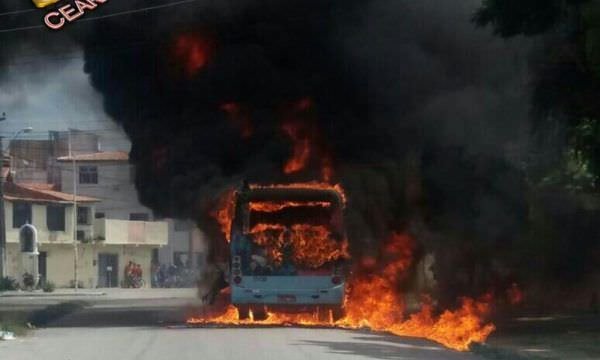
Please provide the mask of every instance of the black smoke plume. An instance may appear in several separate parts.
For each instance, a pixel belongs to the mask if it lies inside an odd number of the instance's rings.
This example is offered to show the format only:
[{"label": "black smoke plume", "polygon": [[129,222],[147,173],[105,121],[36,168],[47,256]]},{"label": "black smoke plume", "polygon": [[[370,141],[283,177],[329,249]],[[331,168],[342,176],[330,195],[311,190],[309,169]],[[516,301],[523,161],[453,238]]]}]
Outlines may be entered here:
[{"label": "black smoke plume", "polygon": [[[479,1],[470,0],[456,2],[387,0],[309,0],[213,1],[207,0],[76,25],[69,30],[85,50],[85,68],[94,87],[103,94],[106,112],[125,129],[132,142],[131,161],[137,166],[136,183],[141,201],[160,215],[195,219],[216,245],[223,238],[211,213],[223,192],[243,182],[272,183],[320,180],[324,161],[334,169],[331,181],[345,186],[349,199],[346,219],[354,256],[377,253],[378,244],[393,231],[411,231],[420,239],[424,250],[444,254],[446,249],[456,250],[451,262],[457,268],[469,268],[474,253],[489,254],[498,249],[509,252],[523,227],[525,217],[522,175],[504,156],[508,144],[520,150],[526,145],[528,101],[526,56],[529,45],[520,39],[505,43],[474,27],[469,20]],[[301,138],[311,138],[313,149],[305,169],[286,175],[282,170],[295,149],[290,137],[282,128],[287,122],[297,127]],[[113,12],[147,6],[148,1],[127,1],[126,5],[112,1],[104,11]]]},{"label": "black smoke plume", "polygon": [[[212,239],[221,239],[216,223],[209,215],[221,193],[245,180],[262,183],[320,180],[321,157],[330,155],[334,170],[333,181],[343,183],[348,193],[348,231],[355,256],[376,251],[378,243],[394,230],[407,230],[416,217],[429,229],[448,231],[447,247],[457,238],[475,253],[511,243],[521,228],[524,215],[521,174],[503,160],[503,148],[526,130],[527,95],[522,88],[526,80],[518,65],[521,48],[492,40],[490,36],[468,22],[477,1],[465,1],[451,7],[432,1],[292,1],[201,2],[193,6],[98,23],[84,41],[86,66],[93,85],[104,95],[106,112],[124,127],[132,141],[131,159],[138,167],[136,181],[141,201],[161,215],[188,217],[197,220]],[[315,149],[306,169],[290,175],[281,171],[294,150],[292,141],[281,129],[286,120],[301,124],[303,131],[313,134]]]}]

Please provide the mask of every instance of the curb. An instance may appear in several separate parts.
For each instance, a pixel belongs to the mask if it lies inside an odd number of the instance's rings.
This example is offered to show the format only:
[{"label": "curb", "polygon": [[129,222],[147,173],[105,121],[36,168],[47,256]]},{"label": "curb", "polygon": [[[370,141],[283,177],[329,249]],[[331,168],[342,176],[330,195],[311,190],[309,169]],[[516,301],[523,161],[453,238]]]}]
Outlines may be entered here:
[{"label": "curb", "polygon": [[76,292],[78,293],[72,292],[74,293],[0,293],[0,298],[5,297],[22,297],[26,298],[35,297],[84,297],[99,296],[103,296],[107,294],[104,292]]}]

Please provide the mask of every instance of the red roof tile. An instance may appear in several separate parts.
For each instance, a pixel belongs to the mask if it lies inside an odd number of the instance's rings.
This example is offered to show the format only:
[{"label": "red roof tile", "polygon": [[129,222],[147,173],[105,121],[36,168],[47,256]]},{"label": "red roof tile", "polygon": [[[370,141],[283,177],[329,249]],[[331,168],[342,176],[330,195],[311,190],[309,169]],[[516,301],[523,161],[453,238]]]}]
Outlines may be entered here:
[{"label": "red roof tile", "polygon": [[41,190],[56,190],[56,188],[55,184],[42,183],[24,182],[17,183],[21,186],[32,189]]},{"label": "red roof tile", "polygon": [[72,156],[74,157],[68,156],[58,157],[57,160],[60,161],[73,161],[73,157],[75,161],[129,161],[129,156],[128,152],[124,151],[111,151],[109,152],[100,152],[84,154],[79,154]]},{"label": "red roof tile", "polygon": [[[21,184],[16,184],[12,182],[6,182],[4,185],[4,196],[5,200],[16,201],[39,202],[69,203],[73,201],[73,194],[65,193],[53,190],[39,188],[34,186]],[[100,201],[99,199],[85,196],[76,196],[76,202],[96,202]]]}]

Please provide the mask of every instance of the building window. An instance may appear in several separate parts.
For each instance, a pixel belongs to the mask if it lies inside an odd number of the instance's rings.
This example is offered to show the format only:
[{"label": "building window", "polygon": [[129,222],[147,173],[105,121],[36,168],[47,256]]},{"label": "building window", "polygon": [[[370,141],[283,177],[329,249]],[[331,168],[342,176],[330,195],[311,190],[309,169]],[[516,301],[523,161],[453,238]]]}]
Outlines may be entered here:
[{"label": "building window", "polygon": [[19,202],[13,203],[13,228],[19,228],[24,225],[28,223],[32,223],[32,211],[31,204],[27,203]]},{"label": "building window", "polygon": [[97,184],[98,182],[98,175],[97,166],[79,166],[79,183],[82,184]]},{"label": "building window", "polygon": [[77,224],[80,225],[89,225],[90,223],[90,208],[88,207],[77,207]]},{"label": "building window", "polygon": [[65,207],[57,205],[48,205],[46,208],[46,216],[47,226],[48,230],[53,231],[65,231]]},{"label": "building window", "polygon": [[105,217],[105,213],[103,212],[96,212],[95,214],[95,218],[98,219],[106,218]]},{"label": "building window", "polygon": [[158,248],[154,248],[153,250],[152,248],[152,254],[151,256],[152,260],[152,264],[159,264],[159,250]]},{"label": "building window", "polygon": [[147,213],[130,213],[129,218],[129,220],[134,221],[149,221],[149,214]]},{"label": "building window", "polygon": [[33,229],[31,226],[27,226],[22,229],[20,233],[20,238],[21,252],[34,253],[36,249],[35,248],[35,234]]}]

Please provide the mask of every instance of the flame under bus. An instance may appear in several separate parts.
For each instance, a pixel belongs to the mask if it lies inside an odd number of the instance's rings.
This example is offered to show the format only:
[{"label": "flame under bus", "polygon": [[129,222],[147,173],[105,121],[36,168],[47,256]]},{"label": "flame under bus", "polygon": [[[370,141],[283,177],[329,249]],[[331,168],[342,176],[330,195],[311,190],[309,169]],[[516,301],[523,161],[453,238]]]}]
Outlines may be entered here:
[{"label": "flame under bus", "polygon": [[314,311],[325,318],[343,316],[346,280],[344,274],[344,260],[348,258],[346,238],[343,225],[344,195],[336,188],[329,186],[311,186],[301,184],[297,185],[264,187],[256,186],[243,188],[236,192],[234,214],[231,229],[231,303],[237,307],[241,319],[245,319],[252,313],[254,319],[265,318],[267,310],[294,312]]}]

